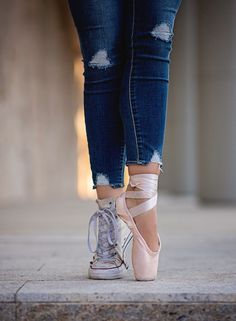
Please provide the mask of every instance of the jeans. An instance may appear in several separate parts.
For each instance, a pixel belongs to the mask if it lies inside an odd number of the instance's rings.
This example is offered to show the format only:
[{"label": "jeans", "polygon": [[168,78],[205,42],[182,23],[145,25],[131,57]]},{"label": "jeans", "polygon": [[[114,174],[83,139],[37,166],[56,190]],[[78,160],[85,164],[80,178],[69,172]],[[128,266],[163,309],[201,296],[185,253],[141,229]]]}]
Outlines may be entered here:
[{"label": "jeans", "polygon": [[78,35],[84,68],[84,90],[83,94],[85,122],[93,184],[93,190],[99,185],[109,185],[114,188],[124,187],[124,173],[125,165],[134,164],[147,164],[151,162],[156,162],[163,166],[162,158],[168,94],[170,55],[172,48],[174,21],[182,0],[68,0],[69,6]]}]

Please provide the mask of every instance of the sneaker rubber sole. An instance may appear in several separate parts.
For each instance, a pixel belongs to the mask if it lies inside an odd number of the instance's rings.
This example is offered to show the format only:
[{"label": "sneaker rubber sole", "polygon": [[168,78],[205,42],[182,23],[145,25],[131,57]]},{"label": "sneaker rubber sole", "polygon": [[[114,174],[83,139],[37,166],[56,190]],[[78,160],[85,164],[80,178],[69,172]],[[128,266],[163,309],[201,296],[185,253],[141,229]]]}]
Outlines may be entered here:
[{"label": "sneaker rubber sole", "polygon": [[88,275],[90,279],[98,279],[107,280],[118,279],[123,277],[127,269],[124,264],[121,264],[121,266],[115,268],[105,269],[92,269],[90,266],[88,270]]}]

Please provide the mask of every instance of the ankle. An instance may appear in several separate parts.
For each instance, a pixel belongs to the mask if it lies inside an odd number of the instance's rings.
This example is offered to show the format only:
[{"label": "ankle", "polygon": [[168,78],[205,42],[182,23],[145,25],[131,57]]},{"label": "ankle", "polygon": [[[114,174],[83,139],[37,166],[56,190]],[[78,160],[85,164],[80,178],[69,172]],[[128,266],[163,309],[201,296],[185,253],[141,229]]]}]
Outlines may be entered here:
[{"label": "ankle", "polygon": [[128,167],[128,171],[129,175],[144,174],[155,174],[159,175],[162,171],[161,167],[161,163],[151,162],[149,163],[144,165],[142,164],[129,164]]},{"label": "ankle", "polygon": [[110,207],[115,204],[115,202],[116,198],[112,196],[113,197],[101,198],[97,198],[96,200],[97,206],[98,204],[99,209],[106,208]]}]

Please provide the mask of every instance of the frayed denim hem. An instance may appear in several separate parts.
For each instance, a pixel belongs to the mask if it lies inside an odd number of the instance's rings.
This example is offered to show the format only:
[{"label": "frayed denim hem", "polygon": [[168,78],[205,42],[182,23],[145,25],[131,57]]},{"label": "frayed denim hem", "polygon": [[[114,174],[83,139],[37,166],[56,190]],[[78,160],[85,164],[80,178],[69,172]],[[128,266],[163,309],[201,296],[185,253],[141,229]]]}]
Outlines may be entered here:
[{"label": "frayed denim hem", "polygon": [[126,185],[123,183],[118,183],[110,184],[110,183],[106,185],[100,184],[94,184],[92,187],[92,189],[96,189],[98,185],[99,186],[110,186],[115,189],[118,188],[122,188]]},{"label": "frayed denim hem", "polygon": [[115,189],[116,188],[120,188],[125,186],[124,183],[124,181],[123,168],[119,168],[121,169],[117,172],[107,173],[101,172],[97,172],[93,174],[93,184],[92,189],[96,189],[98,185],[99,186],[110,186]]}]

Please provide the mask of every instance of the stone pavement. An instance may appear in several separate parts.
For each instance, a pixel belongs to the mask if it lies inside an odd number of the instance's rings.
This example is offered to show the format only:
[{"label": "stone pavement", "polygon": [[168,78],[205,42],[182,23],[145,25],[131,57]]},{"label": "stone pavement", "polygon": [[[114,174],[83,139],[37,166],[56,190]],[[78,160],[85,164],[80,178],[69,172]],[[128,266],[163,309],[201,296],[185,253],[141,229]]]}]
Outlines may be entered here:
[{"label": "stone pavement", "polygon": [[21,320],[51,321],[96,320],[134,321],[139,320],[181,321],[192,320],[211,321],[219,320],[236,321],[236,206],[201,206],[193,198],[171,197],[159,194],[159,230],[163,244],[160,260],[158,279],[154,282],[140,282],[134,281],[131,264],[129,271],[123,279],[112,281],[96,281],[87,279],[87,267],[91,256],[88,252],[86,242],[88,218],[96,209],[94,202],[77,200],[22,205],[0,208],[0,321]]}]

